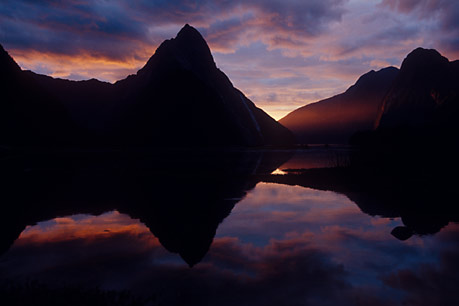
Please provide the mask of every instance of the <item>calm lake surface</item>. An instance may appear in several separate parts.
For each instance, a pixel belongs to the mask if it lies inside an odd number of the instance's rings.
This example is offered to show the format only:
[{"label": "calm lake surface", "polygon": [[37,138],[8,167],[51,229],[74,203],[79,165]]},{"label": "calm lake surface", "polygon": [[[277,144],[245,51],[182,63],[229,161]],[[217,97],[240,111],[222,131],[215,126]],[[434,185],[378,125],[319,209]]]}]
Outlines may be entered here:
[{"label": "calm lake surface", "polygon": [[[195,215],[176,206],[167,210],[148,210],[148,214],[158,214],[157,219],[129,209],[127,204],[100,205],[100,211],[95,212],[73,207],[68,214],[52,206],[57,215],[25,226],[0,256],[0,279],[3,284],[3,293],[15,304],[30,302],[24,295],[29,295],[37,301],[34,289],[64,296],[71,288],[83,292],[97,288],[97,295],[109,296],[124,291],[130,297],[125,304],[168,305],[458,305],[459,242],[459,225],[449,221],[435,233],[424,235],[413,233],[401,240],[391,234],[394,229],[405,227],[400,216],[372,216],[366,213],[345,194],[328,190],[319,190],[293,184],[274,183],[276,178],[287,174],[284,170],[327,166],[336,161],[337,155],[327,150],[311,150],[293,154],[274,169],[267,167],[262,175],[243,176],[246,181],[237,188],[215,192],[216,185],[203,185],[199,195],[206,199],[206,205],[227,205],[223,213],[212,211],[215,221],[199,218],[209,210],[209,206]],[[164,198],[180,196],[175,200],[188,199],[188,206],[199,205],[195,183],[192,190],[171,182],[176,188],[160,186],[166,193],[158,196],[162,201],[161,205],[176,205],[163,202]],[[219,196],[205,198],[208,192]],[[343,151],[339,150],[339,158],[343,158]],[[68,201],[68,197],[61,197],[62,201]]]}]

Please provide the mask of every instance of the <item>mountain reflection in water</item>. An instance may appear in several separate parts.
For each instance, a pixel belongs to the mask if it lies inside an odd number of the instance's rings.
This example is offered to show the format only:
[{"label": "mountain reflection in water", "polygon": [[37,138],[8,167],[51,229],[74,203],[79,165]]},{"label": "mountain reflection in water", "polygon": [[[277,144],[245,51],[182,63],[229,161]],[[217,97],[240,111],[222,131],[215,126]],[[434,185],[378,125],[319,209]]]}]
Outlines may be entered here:
[{"label": "mountain reflection in water", "polygon": [[[286,156],[232,155],[222,159],[227,165],[217,169],[227,176],[217,175],[205,165],[213,162],[198,163],[192,176],[187,175],[188,171],[173,171],[166,167],[149,171],[122,166],[122,172],[130,179],[102,174],[93,178],[93,170],[70,183],[58,185],[65,189],[40,189],[16,202],[27,200],[42,204],[47,209],[40,215],[30,212],[11,209],[9,224],[24,224],[13,244],[0,258],[0,280],[16,285],[36,281],[45,288],[99,288],[103,291],[126,291],[140,297],[141,304],[156,305],[395,305],[404,303],[408,305],[453,305],[458,303],[457,289],[459,270],[456,259],[459,254],[459,225],[451,223],[435,235],[415,235],[405,241],[396,240],[390,233],[404,223],[397,214],[389,218],[375,217],[362,213],[361,208],[343,194],[297,186],[308,182],[302,174],[298,176],[269,174],[278,169],[286,169],[280,166]],[[93,184],[102,177],[107,180],[99,184],[96,192],[83,183],[87,179]],[[40,183],[30,177],[34,170],[26,172],[27,181],[21,176],[21,182]],[[45,188],[49,182],[58,183],[49,174],[39,188]],[[8,287],[2,290],[2,296],[16,297]],[[89,200],[87,207],[78,205]],[[154,179],[160,172],[162,179]]]}]

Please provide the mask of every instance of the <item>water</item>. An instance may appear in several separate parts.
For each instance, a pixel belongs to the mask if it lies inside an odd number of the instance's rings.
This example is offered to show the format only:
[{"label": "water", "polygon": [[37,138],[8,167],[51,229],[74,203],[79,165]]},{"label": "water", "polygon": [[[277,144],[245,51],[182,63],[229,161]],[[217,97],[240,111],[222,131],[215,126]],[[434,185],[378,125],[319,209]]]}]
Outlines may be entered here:
[{"label": "water", "polygon": [[[459,270],[459,225],[451,221],[429,235],[416,235],[417,225],[408,224],[389,207],[386,213],[372,216],[362,211],[368,200],[354,202],[350,198],[362,199],[353,193],[319,190],[291,183],[282,183],[288,163],[268,165],[266,160],[244,158],[244,163],[255,164],[262,170],[237,172],[237,182],[212,175],[209,181],[205,175],[193,181],[185,174],[164,177],[159,181],[147,179],[160,186],[148,186],[147,190],[154,190],[153,195],[138,195],[133,199],[151,199],[148,205],[117,203],[98,205],[101,211],[88,213],[78,205],[70,205],[75,212],[65,215],[65,209],[50,205],[60,216],[41,220],[34,224],[27,224],[0,258],[0,277],[4,284],[3,294],[12,300],[30,303],[26,296],[34,297],[32,301],[46,300],[46,304],[53,304],[35,291],[57,296],[56,304],[73,299],[78,303],[80,292],[100,301],[119,299],[120,304],[179,305],[456,305],[458,300],[457,290]],[[406,240],[399,240],[391,234],[394,228],[409,226],[414,234]],[[62,190],[44,199],[64,202],[75,198],[74,193],[63,199]],[[80,190],[94,201],[98,193]],[[126,292],[127,298],[121,300],[118,292]],[[144,180],[136,180],[134,185],[145,184]],[[306,185],[299,177],[294,177],[298,183]],[[82,182],[71,184],[83,188]]]}]

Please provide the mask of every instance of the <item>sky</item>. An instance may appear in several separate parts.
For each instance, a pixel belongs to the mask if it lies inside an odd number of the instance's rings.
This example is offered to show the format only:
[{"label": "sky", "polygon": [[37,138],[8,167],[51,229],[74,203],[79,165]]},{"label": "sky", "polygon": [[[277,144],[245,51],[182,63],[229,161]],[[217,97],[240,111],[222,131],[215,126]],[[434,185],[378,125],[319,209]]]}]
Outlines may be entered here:
[{"label": "sky", "polygon": [[0,43],[23,69],[56,77],[77,80],[94,78],[110,82],[122,79],[140,69],[153,54],[162,41],[175,37],[178,31],[187,23],[198,29],[209,44],[218,67],[227,74],[235,86],[241,90],[256,104],[276,119],[301,106],[343,92],[364,73],[390,66],[398,67],[409,52],[418,47],[434,48],[451,60],[459,59],[459,0],[236,0],[67,0],[0,0]]}]

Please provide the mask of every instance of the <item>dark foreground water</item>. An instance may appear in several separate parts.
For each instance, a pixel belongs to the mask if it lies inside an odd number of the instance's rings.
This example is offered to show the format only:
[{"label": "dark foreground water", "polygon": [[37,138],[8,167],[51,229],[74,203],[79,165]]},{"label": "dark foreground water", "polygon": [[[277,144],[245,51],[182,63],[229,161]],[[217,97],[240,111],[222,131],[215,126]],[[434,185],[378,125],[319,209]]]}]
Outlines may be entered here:
[{"label": "dark foreground water", "polygon": [[[360,199],[355,193],[349,194],[279,183],[286,168],[301,168],[301,160],[306,168],[332,162],[335,156],[314,162],[313,157],[322,152],[314,151],[312,155],[285,159],[278,167],[265,167],[263,171],[231,172],[231,179],[240,179],[239,183],[230,182],[214,174],[186,173],[170,176],[161,171],[162,181],[148,179],[154,194],[133,197],[135,202],[147,198],[152,203],[140,205],[129,202],[130,193],[111,190],[117,196],[107,200],[78,181],[55,186],[63,190],[48,191],[42,199],[57,202],[45,208],[54,218],[38,217],[35,224],[33,216],[13,210],[11,217],[20,220],[9,224],[19,226],[18,236],[9,242],[0,258],[1,297],[11,305],[81,305],[93,303],[100,305],[382,305],[459,305],[459,225],[453,222],[444,222],[429,233],[419,234],[415,224],[411,229],[391,207],[379,217],[363,213],[361,207],[349,198]],[[90,204],[99,207],[100,212],[94,212],[95,207],[80,208],[81,204],[66,204],[79,195],[73,188],[75,184],[88,196],[103,199]],[[265,161],[247,162],[258,167]],[[94,173],[90,170],[91,184],[95,184]],[[398,229],[403,235],[393,235],[393,229]],[[133,185],[146,183],[135,179]],[[107,179],[105,173],[97,179]]]}]

